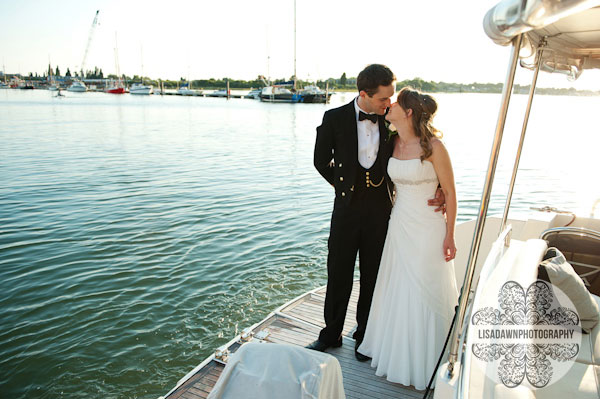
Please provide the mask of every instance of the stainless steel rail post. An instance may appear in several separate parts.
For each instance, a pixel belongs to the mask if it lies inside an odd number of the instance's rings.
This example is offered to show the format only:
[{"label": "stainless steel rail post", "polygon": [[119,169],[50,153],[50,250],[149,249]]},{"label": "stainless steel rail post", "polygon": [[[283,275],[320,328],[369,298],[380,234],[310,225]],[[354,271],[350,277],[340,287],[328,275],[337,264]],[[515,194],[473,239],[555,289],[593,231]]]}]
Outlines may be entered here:
[{"label": "stainless steel rail post", "polygon": [[446,378],[451,379],[453,375],[454,365],[458,358],[459,341],[461,337],[459,335],[463,328],[464,318],[470,293],[473,276],[489,203],[503,133],[509,104],[512,91],[520,47],[522,42],[522,34],[513,39],[509,69],[503,89],[501,106],[498,119],[483,192],[474,235],[468,260],[468,264],[460,297],[459,309],[457,315],[457,321],[452,335],[451,344],[449,352],[447,373]]},{"label": "stainless steel rail post", "polygon": [[529,96],[525,114],[519,143],[510,183],[501,225],[500,232],[504,231],[506,224],[510,206],[519,165],[530,113],[538,76],[542,60],[543,49],[546,44],[546,40],[544,37],[540,43],[538,49],[538,57],[529,93]]}]

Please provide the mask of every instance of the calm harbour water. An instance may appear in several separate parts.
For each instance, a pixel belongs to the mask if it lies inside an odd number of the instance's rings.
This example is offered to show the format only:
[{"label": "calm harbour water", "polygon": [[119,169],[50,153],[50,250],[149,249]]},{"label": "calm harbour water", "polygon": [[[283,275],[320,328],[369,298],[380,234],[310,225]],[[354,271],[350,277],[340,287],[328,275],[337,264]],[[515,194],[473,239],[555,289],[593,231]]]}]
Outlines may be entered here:
[{"label": "calm harbour water", "polygon": [[[66,93],[66,98],[53,98],[53,92],[1,90],[0,103],[0,397],[56,398],[61,397],[154,398],[166,393],[185,374],[218,347],[286,301],[326,282],[326,247],[333,196],[331,188],[311,165],[316,128],[325,110],[352,100],[353,94],[335,94],[331,104],[265,104],[257,101],[202,98],[117,96],[100,93]],[[527,212],[530,206],[548,205],[580,212],[588,217],[594,199],[600,198],[597,175],[600,165],[597,155],[600,132],[600,97],[562,97],[538,96],[535,101],[513,201],[514,214]],[[453,160],[459,200],[459,220],[464,221],[476,217],[501,95],[479,94],[437,94],[440,110],[436,119]],[[503,206],[526,97],[514,97],[490,212],[499,212]]]}]

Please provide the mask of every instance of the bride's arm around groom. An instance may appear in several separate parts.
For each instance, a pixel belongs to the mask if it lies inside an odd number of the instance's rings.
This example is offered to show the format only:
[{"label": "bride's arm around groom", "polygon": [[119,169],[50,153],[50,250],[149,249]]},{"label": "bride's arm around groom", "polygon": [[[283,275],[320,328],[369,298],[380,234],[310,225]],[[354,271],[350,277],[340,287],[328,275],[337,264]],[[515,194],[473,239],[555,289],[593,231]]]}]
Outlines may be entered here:
[{"label": "bride's arm around groom", "polygon": [[455,228],[457,212],[457,201],[454,177],[452,166],[449,154],[441,140],[437,139],[432,139],[432,154],[429,160],[432,162],[444,195],[446,203],[446,235],[443,244],[443,254],[447,262],[455,258],[456,252],[455,237]]}]

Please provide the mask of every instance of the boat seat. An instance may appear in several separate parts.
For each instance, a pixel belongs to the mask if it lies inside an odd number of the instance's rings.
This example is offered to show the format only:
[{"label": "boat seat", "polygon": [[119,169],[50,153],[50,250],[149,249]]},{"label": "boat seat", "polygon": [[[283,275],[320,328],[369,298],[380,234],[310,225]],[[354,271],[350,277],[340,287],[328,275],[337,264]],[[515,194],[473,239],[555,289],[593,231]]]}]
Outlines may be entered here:
[{"label": "boat seat", "polygon": [[548,229],[541,233],[540,238],[546,241],[549,247],[555,247],[559,250],[581,278],[589,291],[593,294],[600,295],[600,232],[588,229],[577,227],[560,227]]},{"label": "boat seat", "polygon": [[324,399],[345,399],[342,376],[341,367],[337,359],[331,355],[311,350],[295,345],[251,342],[243,345],[232,355],[213,389],[207,399],[231,399],[236,398],[253,399],[299,398]]},{"label": "boat seat", "polygon": [[[593,327],[589,334],[583,334],[579,352],[577,357],[570,367],[567,373],[548,386],[540,389],[531,389],[524,385],[520,385],[514,388],[509,388],[491,378],[486,372],[496,373],[498,368],[491,363],[477,365],[473,363],[478,361],[473,356],[471,351],[467,351],[468,371],[468,398],[526,399],[550,399],[564,397],[573,397],[579,399],[600,398],[600,322]],[[538,266],[547,253],[546,242],[536,239],[524,242],[512,239],[510,246],[498,261],[492,271],[479,282],[478,295],[474,300],[473,309],[480,309],[486,306],[497,306],[498,287],[508,280],[535,279],[538,274]],[[594,301],[600,305],[600,296],[590,294]],[[466,346],[470,347],[472,337],[468,337]],[[578,246],[577,251],[582,251]]]}]

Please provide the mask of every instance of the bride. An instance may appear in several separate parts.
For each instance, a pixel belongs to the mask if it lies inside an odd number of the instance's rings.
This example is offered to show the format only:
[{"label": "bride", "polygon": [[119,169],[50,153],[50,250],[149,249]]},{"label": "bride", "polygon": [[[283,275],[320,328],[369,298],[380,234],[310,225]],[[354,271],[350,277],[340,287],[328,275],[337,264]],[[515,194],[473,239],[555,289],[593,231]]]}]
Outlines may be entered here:
[{"label": "bride", "polygon": [[[371,358],[378,376],[386,376],[389,381],[424,389],[429,381],[443,347],[458,299],[453,262],[456,252],[454,235],[457,207],[453,173],[449,155],[440,139],[441,133],[430,124],[438,106],[431,96],[403,87],[386,117],[398,130],[392,155],[388,164],[388,173],[395,185],[396,199],[391,215],[364,339],[357,351]],[[427,205],[427,199],[434,196],[439,183],[446,199],[446,216]]]}]

